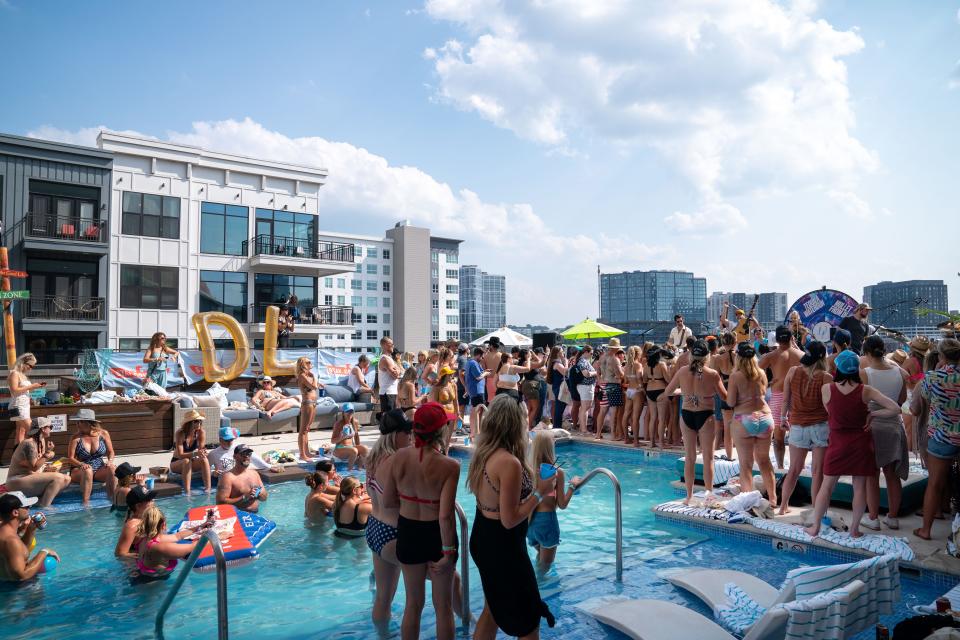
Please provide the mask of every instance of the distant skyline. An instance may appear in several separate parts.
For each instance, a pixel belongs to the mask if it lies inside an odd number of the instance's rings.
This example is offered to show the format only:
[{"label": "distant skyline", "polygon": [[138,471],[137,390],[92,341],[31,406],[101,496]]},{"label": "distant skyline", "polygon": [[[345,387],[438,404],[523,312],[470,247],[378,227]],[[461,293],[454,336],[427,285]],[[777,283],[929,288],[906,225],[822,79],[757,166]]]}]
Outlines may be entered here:
[{"label": "distant skyline", "polygon": [[507,322],[563,326],[597,314],[597,271],[682,269],[707,278],[707,291],[786,291],[790,300],[825,285],[860,299],[864,286],[887,280],[940,279],[952,289],[950,307],[960,307],[956,236],[960,135],[960,2],[935,0],[924,3],[774,0],[643,2],[444,0],[389,2],[236,4],[225,0],[163,4],[1,1],[0,35],[9,51],[29,52],[6,65],[0,131],[92,145],[100,126],[260,158],[326,166],[331,174],[321,196],[321,229],[375,235],[402,219],[463,240],[461,261],[507,277]]}]

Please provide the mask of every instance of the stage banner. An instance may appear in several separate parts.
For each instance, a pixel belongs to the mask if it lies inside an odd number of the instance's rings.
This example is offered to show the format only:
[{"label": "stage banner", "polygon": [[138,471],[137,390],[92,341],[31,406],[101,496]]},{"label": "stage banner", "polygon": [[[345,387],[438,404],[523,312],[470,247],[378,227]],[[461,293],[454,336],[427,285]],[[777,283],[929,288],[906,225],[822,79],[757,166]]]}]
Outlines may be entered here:
[{"label": "stage banner", "polygon": [[[182,366],[183,376],[188,386],[203,380],[204,372],[201,350],[179,350]],[[216,350],[216,360],[224,369],[229,368],[236,358],[236,352],[232,349]],[[252,378],[256,376],[251,366],[260,361],[256,352],[251,350],[250,363],[240,377],[245,378]]]},{"label": "stage banner", "polygon": [[[344,352],[321,349],[317,351],[319,365],[315,363],[314,368],[320,381],[324,383],[344,383],[351,370],[357,363],[361,353]],[[369,386],[373,386],[376,372],[375,366],[371,363],[365,377]],[[367,357],[372,363],[374,359],[373,354],[367,353]]]},{"label": "stage banner", "polygon": [[829,344],[831,339],[830,332],[831,328],[837,327],[844,318],[852,314],[858,303],[854,298],[838,290],[820,289],[808,293],[797,299],[789,309],[784,323],[789,325],[788,318],[793,311],[798,311],[802,324],[810,330],[816,340]]},{"label": "stage banner", "polygon": [[[118,352],[107,349],[99,349],[95,352],[101,379],[102,388],[120,388],[138,390],[143,388],[149,365],[143,362],[144,355],[142,351],[134,352]],[[170,359],[165,362],[167,373],[166,383],[168,387],[185,384],[180,364]]]}]

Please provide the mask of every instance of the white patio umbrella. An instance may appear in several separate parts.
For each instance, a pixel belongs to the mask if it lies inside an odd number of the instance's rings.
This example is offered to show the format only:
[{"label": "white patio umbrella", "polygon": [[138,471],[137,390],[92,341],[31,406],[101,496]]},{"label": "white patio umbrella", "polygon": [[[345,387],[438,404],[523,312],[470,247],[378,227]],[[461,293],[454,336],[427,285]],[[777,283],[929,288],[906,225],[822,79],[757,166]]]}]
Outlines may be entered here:
[{"label": "white patio umbrella", "polygon": [[509,347],[517,346],[524,347],[532,346],[533,342],[532,339],[507,327],[503,327],[485,335],[470,343],[472,346],[478,346],[489,340],[493,337],[498,337],[502,345]]}]

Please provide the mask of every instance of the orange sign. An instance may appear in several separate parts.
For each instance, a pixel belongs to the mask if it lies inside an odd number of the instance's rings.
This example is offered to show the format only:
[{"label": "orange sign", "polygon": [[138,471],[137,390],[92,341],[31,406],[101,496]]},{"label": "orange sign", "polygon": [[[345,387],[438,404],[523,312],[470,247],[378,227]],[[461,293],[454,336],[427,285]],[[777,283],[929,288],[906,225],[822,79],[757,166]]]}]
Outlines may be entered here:
[{"label": "orange sign", "polygon": [[7,269],[0,269],[0,277],[25,278],[29,277],[28,276],[27,272]]}]

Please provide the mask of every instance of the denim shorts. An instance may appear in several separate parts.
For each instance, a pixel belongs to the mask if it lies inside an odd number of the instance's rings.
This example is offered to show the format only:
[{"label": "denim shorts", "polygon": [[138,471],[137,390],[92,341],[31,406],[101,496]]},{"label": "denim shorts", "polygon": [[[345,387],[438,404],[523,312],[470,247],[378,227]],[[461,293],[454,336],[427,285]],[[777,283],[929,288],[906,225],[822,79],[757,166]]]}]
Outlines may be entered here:
[{"label": "denim shorts", "polygon": [[939,459],[947,460],[951,460],[959,454],[960,454],[960,447],[940,441],[934,437],[931,437],[927,443],[927,453]]},{"label": "denim shorts", "polygon": [[527,539],[530,545],[548,549],[558,547],[560,540],[559,522],[556,511],[548,512],[535,512],[529,524],[527,532]]},{"label": "denim shorts", "polygon": [[789,429],[789,433],[788,442],[789,446],[797,447],[802,449],[811,450],[815,448],[823,448],[828,446],[829,426],[826,422],[819,423],[805,426],[791,425]]}]

